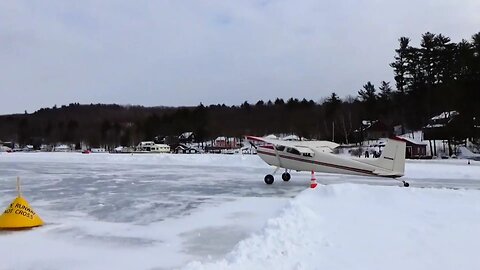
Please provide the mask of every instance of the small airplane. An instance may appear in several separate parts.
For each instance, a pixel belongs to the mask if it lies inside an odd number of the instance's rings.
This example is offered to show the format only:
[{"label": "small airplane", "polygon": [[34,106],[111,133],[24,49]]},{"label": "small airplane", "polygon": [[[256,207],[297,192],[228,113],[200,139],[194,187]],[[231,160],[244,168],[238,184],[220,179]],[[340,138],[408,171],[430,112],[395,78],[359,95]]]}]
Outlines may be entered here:
[{"label": "small airplane", "polygon": [[[293,170],[300,171],[308,171],[312,172],[312,181],[315,180],[314,172],[341,174],[397,178],[404,175],[406,145],[404,141],[394,139],[388,139],[387,143],[378,159],[365,159],[344,157],[339,155],[333,154],[333,150],[340,145],[333,142],[325,141],[287,141],[251,136],[246,136],[246,139],[257,149],[257,153],[260,158],[268,164],[277,168],[273,174],[277,172],[279,168],[284,168],[285,172],[282,175],[282,180],[289,181],[291,177],[289,171]],[[274,178],[272,174],[267,174],[264,179],[266,184],[273,184]],[[410,185],[407,181],[401,181],[406,188]]]},{"label": "small airplane", "polygon": [[480,154],[474,153],[465,147],[464,146],[460,146],[462,147],[459,147],[459,157],[466,159],[477,161],[480,161]]}]

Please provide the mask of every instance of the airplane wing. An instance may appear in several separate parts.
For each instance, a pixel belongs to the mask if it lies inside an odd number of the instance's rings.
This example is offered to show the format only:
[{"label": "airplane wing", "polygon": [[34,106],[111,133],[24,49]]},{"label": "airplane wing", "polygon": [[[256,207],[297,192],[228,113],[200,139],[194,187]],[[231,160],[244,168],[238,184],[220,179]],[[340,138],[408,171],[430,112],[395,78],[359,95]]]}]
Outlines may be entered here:
[{"label": "airplane wing", "polygon": [[311,152],[311,150],[306,150],[306,148],[318,150],[322,152],[332,152],[335,148],[339,146],[339,145],[333,142],[327,141],[285,141],[277,139],[272,139],[253,136],[246,136],[246,138],[251,144],[255,146],[268,144],[277,145],[294,148],[301,152]]}]

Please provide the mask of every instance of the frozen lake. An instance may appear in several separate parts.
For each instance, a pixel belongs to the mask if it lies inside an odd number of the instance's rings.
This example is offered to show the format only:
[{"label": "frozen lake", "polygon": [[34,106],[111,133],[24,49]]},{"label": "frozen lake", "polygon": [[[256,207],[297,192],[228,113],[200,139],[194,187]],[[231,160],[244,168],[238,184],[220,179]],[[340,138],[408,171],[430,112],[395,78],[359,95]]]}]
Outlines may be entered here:
[{"label": "frozen lake", "polygon": [[[18,248],[25,256],[7,256],[1,264],[8,269],[167,269],[180,267],[193,260],[204,262],[216,261],[231,251],[238,242],[264,227],[267,220],[277,216],[290,200],[308,187],[309,173],[292,173],[292,180],[285,184],[278,175],[274,184],[267,187],[263,182],[263,176],[273,171],[256,156],[227,155],[148,155],[53,153],[0,153],[0,207],[6,207],[15,196],[15,177],[21,176],[24,196],[47,224],[43,227],[21,232],[0,232],[0,251],[7,255]],[[474,161],[470,166],[465,160],[441,161],[414,161],[407,164],[405,179],[414,187],[458,188],[480,189],[480,165]],[[383,179],[317,174],[317,179],[326,184],[347,182],[399,186],[400,182]]]}]

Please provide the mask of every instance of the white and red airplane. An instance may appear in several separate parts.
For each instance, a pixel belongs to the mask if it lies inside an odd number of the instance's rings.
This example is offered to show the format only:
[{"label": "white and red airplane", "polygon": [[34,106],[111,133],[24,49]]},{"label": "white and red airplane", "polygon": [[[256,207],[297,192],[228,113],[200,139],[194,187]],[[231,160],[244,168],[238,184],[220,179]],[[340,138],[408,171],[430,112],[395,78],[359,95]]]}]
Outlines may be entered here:
[{"label": "white and red airplane", "polygon": [[[387,143],[378,159],[365,159],[344,157],[339,155],[333,154],[333,149],[340,146],[334,142],[324,141],[287,141],[251,136],[246,136],[246,138],[253,146],[257,148],[257,153],[263,161],[272,166],[278,167],[274,173],[280,168],[284,168],[285,172],[281,175],[284,181],[289,181],[291,177],[288,170],[304,171],[308,171],[312,172],[312,181],[315,180],[314,172],[368,176],[373,176],[395,178],[400,177],[404,175],[405,161],[405,153],[406,145],[404,141],[393,139],[388,139]],[[273,174],[267,174],[264,179],[266,184],[272,184],[274,180]],[[407,181],[401,181],[406,188],[410,185]]]}]

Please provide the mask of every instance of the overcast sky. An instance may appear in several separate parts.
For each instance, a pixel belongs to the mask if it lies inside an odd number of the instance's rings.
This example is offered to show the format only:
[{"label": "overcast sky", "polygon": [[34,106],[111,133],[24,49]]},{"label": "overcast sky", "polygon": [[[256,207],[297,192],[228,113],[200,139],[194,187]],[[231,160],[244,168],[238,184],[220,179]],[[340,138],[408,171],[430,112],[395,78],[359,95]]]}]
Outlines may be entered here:
[{"label": "overcast sky", "polygon": [[422,32],[442,33],[457,42],[480,31],[480,0],[379,1],[375,0],[316,1],[312,0],[246,0],[230,1],[226,0],[112,1],[89,0],[75,1],[27,1],[0,1],[0,114],[16,113],[77,102],[82,103],[113,103],[152,106],[165,105],[170,106],[224,103],[228,105],[272,99],[293,97],[319,100],[334,91],[342,97],[350,94],[355,95],[365,82],[370,81],[377,85],[382,79],[393,83],[392,63],[399,36],[409,36],[418,45]]}]

